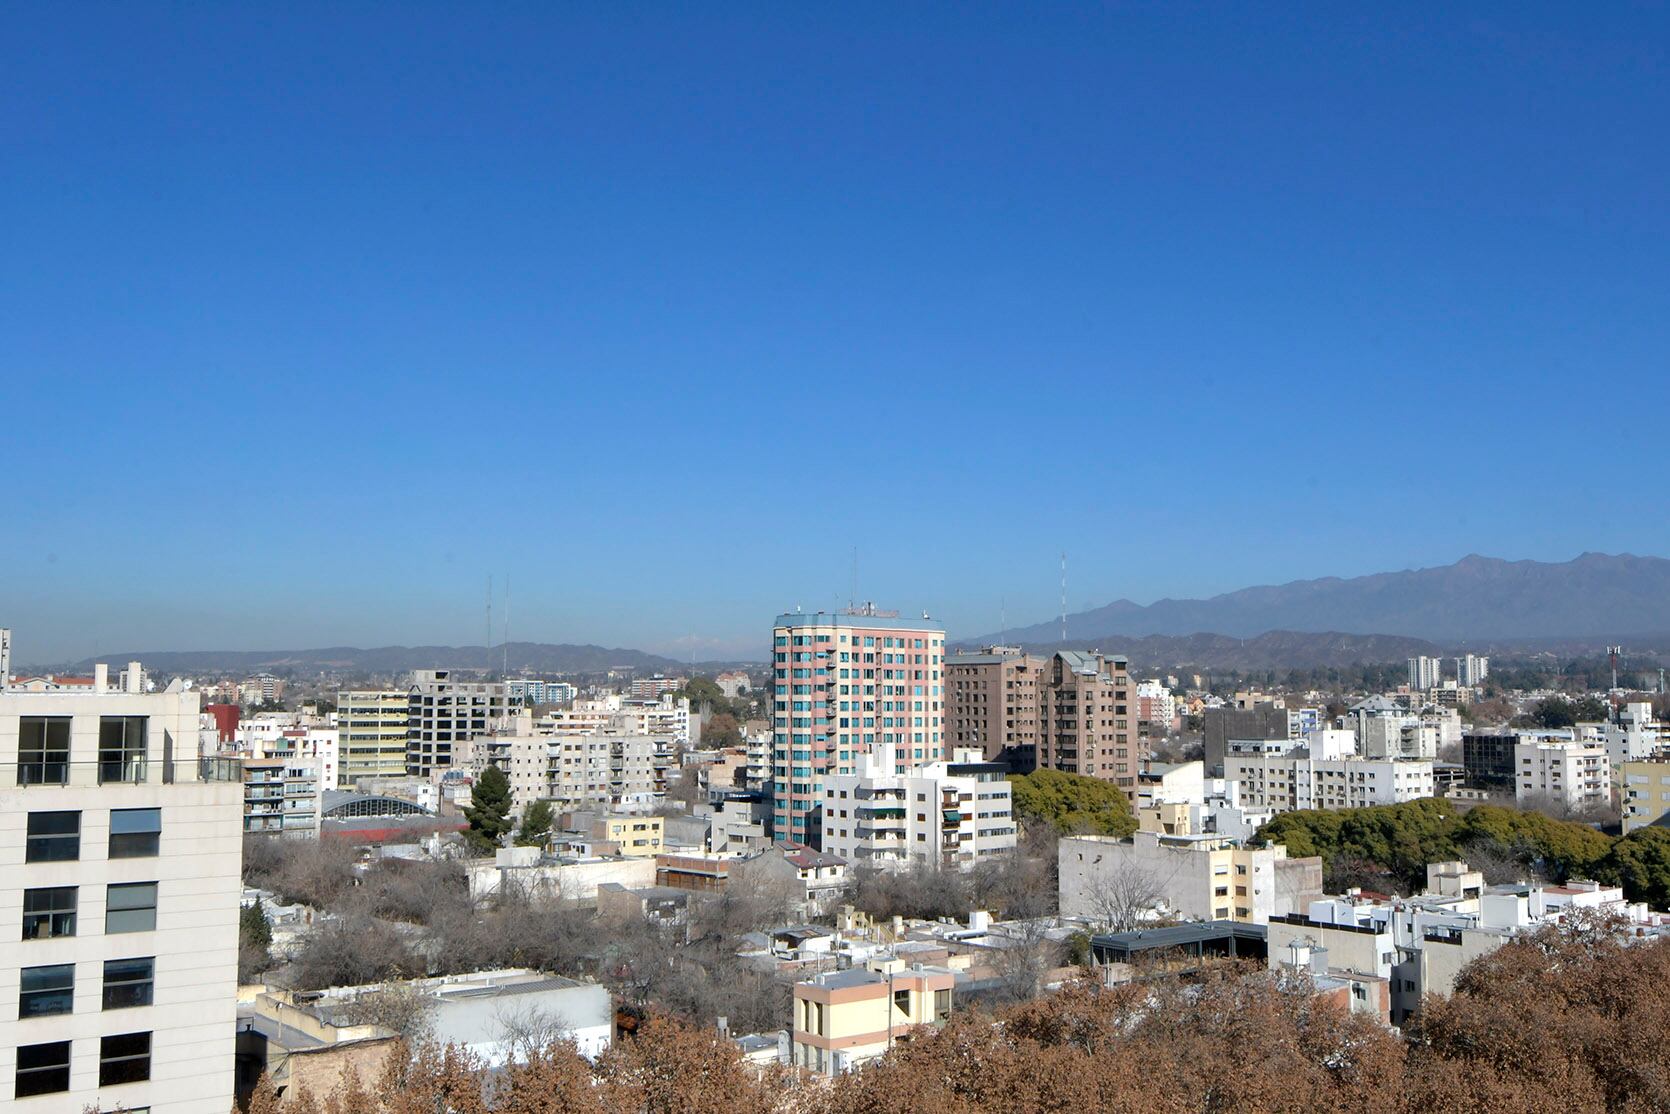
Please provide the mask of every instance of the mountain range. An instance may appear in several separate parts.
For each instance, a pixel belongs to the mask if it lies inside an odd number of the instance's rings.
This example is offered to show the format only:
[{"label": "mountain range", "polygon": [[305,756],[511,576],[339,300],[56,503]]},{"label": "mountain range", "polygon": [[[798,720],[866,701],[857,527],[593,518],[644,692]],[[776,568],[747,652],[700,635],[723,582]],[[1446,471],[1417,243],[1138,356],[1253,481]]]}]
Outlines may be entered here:
[{"label": "mountain range", "polygon": [[[1670,631],[1670,559],[1586,553],[1568,562],[1512,561],[1473,555],[1447,566],[1346,578],[1332,577],[1248,588],[1204,599],[1163,599],[1144,606],[1125,599],[1067,617],[1068,638],[1074,643],[1160,636],[1185,636],[1206,632],[1245,640],[1276,631],[1397,636],[1446,644],[1573,639],[1617,639]],[[958,642],[1059,643],[1061,623],[1058,619]]]},{"label": "mountain range", "polygon": [[514,642],[499,646],[391,646],[374,648],[334,647],[306,650],[133,652],[101,655],[66,667],[71,672],[90,673],[95,662],[122,663],[137,659],[154,673],[183,674],[214,672],[246,673],[267,672],[302,675],[326,672],[391,675],[418,669],[498,670],[506,665],[511,672],[577,674],[630,670],[642,673],[688,671],[688,663],[636,650],[585,645]]}]

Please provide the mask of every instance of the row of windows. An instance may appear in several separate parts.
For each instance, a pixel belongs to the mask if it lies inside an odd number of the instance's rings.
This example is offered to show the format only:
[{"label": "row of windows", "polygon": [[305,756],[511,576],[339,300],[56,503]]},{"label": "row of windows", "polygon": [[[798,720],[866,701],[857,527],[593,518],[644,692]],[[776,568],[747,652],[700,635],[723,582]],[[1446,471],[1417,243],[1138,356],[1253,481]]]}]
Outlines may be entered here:
[{"label": "row of windows", "polygon": [[[80,857],[81,812],[77,811],[30,812],[27,819],[26,862],[77,861]],[[110,859],[158,856],[161,823],[160,808],[110,809],[107,855]]]},{"label": "row of windows", "polygon": [[[21,939],[26,941],[77,936],[78,886],[26,889],[23,895]],[[155,930],[158,885],[155,881],[106,885],[105,934],[119,934]]]},{"label": "row of windows", "polygon": [[[14,1097],[20,1098],[69,1091],[71,1041],[58,1041],[18,1047]],[[149,1080],[151,1072],[152,1035],[149,1031],[103,1036],[100,1043],[99,1087],[104,1087]]]},{"label": "row of windows", "polygon": [[[23,1019],[73,1012],[75,964],[59,964],[22,968],[18,1018]],[[102,1009],[107,1010],[148,1006],[152,1004],[154,983],[154,956],[106,960],[103,965]]]}]

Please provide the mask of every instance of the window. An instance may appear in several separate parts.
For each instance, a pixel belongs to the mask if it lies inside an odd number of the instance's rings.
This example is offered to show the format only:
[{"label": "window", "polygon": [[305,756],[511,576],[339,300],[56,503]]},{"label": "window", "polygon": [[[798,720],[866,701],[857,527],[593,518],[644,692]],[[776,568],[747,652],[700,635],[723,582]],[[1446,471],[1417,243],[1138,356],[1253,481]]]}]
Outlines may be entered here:
[{"label": "window", "polygon": [[100,719],[99,758],[99,779],[101,783],[114,782],[143,783],[146,772],[146,736],[147,718],[142,716],[107,716]]},{"label": "window", "polygon": [[157,898],[157,882],[107,885],[105,932],[109,934],[148,931],[155,930]]},{"label": "window", "polygon": [[67,1091],[69,1086],[70,1041],[60,1041],[18,1047],[14,1094],[15,1098]]},{"label": "window", "polygon": [[77,887],[53,887],[25,890],[24,895],[22,933],[22,940],[35,940],[74,936],[76,928]]},{"label": "window", "polygon": [[74,964],[49,965],[22,968],[18,1019],[68,1013],[73,1010]]},{"label": "window", "polygon": [[27,824],[26,862],[73,861],[79,859],[79,841],[80,813],[76,811],[29,812]]},{"label": "window", "polygon": [[150,1076],[151,1032],[108,1035],[101,1039],[101,1051],[99,1081],[100,1087],[148,1080]]},{"label": "window", "polygon": [[109,960],[104,963],[102,1008],[106,1010],[148,1006],[153,1003],[154,971],[154,956]]},{"label": "window", "polygon": [[161,824],[159,808],[113,809],[110,814],[109,858],[153,857],[158,855]]},{"label": "window", "polygon": [[19,785],[42,784],[68,784],[71,721],[69,717],[21,717],[19,721],[19,742],[17,779]]}]

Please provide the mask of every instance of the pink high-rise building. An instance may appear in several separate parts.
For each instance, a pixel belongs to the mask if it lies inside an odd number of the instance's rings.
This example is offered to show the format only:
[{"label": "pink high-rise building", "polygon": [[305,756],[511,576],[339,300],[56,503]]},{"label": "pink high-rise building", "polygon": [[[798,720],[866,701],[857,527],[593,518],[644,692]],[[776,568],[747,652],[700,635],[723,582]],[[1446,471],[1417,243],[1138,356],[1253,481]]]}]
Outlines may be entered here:
[{"label": "pink high-rise building", "polygon": [[894,744],[900,773],[943,756],[942,706],[943,628],[930,618],[908,619],[867,605],[850,611],[784,614],[776,619],[773,642],[775,697],[773,756],[773,815],[775,839],[820,845],[825,774],[853,774],[859,767],[858,756],[883,743]]}]

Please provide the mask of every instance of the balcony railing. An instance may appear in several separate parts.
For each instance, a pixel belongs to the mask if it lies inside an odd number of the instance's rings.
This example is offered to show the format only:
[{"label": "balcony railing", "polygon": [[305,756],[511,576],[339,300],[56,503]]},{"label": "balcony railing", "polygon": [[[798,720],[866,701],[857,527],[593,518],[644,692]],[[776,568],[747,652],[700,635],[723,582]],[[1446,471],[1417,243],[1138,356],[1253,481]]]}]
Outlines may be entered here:
[{"label": "balcony railing", "polygon": [[141,756],[126,756],[95,761],[68,761],[49,756],[30,755],[0,767],[0,788],[27,787],[85,787],[112,784],[168,784],[198,782],[238,782],[242,780],[242,761],[236,758],[209,757],[165,760]]}]

